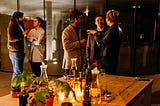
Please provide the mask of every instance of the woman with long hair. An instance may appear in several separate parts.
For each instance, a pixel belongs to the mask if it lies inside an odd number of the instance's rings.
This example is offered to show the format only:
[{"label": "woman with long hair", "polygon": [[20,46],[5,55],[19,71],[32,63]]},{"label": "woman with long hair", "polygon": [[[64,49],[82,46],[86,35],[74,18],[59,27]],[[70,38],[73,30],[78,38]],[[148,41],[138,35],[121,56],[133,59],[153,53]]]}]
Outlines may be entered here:
[{"label": "woman with long hair", "polygon": [[41,74],[41,70],[40,66],[42,65],[42,62],[44,62],[45,53],[44,49],[45,51],[45,42],[44,44],[45,38],[45,24],[44,20],[39,17],[35,17],[33,21],[33,26],[34,28],[30,30],[27,36],[27,39],[30,43],[29,56],[28,56],[29,58],[29,62],[31,66],[32,70],[32,71],[36,76],[40,76]]}]

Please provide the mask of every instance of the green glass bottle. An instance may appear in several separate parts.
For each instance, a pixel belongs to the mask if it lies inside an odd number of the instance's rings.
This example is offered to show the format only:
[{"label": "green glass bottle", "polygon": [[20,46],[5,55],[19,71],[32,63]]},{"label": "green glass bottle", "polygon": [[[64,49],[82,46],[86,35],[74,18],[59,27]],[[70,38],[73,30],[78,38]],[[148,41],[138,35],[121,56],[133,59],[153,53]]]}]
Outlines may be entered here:
[{"label": "green glass bottle", "polygon": [[89,87],[91,85],[92,77],[91,67],[88,63],[88,66],[86,70],[86,83]]},{"label": "green glass bottle", "polygon": [[82,72],[82,76],[84,79],[86,74],[87,64],[86,63],[83,64]]},{"label": "green glass bottle", "polygon": [[21,83],[21,90],[18,97],[19,97],[19,106],[27,106],[28,102],[28,99],[29,95],[27,91],[26,90],[26,83]]},{"label": "green glass bottle", "polygon": [[90,87],[92,79],[92,77],[90,65],[88,65],[88,68],[86,70],[86,84],[85,85],[83,98],[84,98],[83,102],[83,106],[91,106],[91,100],[90,91]]},{"label": "green glass bottle", "polygon": [[91,102],[90,91],[90,87],[87,85],[85,85],[84,93],[83,98],[84,98],[83,102],[83,106],[91,106]]}]

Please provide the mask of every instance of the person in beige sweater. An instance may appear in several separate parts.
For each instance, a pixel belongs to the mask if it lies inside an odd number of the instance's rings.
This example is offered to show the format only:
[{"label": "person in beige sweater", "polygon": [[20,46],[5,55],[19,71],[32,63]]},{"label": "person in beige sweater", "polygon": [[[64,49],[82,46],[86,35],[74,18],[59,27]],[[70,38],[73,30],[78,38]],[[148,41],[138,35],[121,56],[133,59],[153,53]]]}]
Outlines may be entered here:
[{"label": "person in beige sweater", "polygon": [[67,72],[71,69],[72,61],[71,63],[71,58],[77,58],[77,63],[76,61],[77,67],[76,71],[77,70],[80,70],[81,64],[82,55],[81,52],[81,45],[86,44],[86,41],[84,40],[80,40],[78,33],[79,30],[78,27],[84,20],[83,19],[83,14],[82,12],[78,10],[73,10],[75,11],[72,11],[70,15],[70,19],[71,23],[63,30],[62,35],[62,42],[64,53],[62,68],[66,70],[65,73],[69,73]]},{"label": "person in beige sweater", "polygon": [[40,76],[41,74],[41,70],[40,66],[42,65],[42,62],[44,62],[45,46],[45,42],[44,44],[45,38],[45,31],[43,27],[44,23],[44,22],[40,17],[36,17],[35,19],[34,17],[33,24],[34,28],[30,30],[27,36],[27,41],[30,42],[29,55],[29,57],[28,55],[30,66],[31,64],[32,71],[36,76]]}]

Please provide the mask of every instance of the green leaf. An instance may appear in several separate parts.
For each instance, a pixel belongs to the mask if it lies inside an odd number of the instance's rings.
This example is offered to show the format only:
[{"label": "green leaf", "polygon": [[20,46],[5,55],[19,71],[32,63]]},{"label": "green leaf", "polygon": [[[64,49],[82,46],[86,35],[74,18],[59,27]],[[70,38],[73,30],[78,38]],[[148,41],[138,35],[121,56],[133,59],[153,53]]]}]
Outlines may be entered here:
[{"label": "green leaf", "polygon": [[72,92],[75,99],[76,99],[76,97],[75,93],[68,83],[64,81],[56,80],[54,80],[55,84],[55,86],[58,90],[59,89],[61,88],[61,92],[66,92],[66,95],[68,98],[70,91]]},{"label": "green leaf", "polygon": [[35,75],[33,74],[28,73],[27,71],[23,71],[22,73],[18,75],[12,80],[11,85],[14,87],[19,87],[21,83],[21,82],[25,82],[30,83],[34,80]]},{"label": "green leaf", "polygon": [[43,90],[39,90],[34,93],[35,101],[38,102],[46,103],[47,96],[48,98],[50,95],[48,90],[46,89],[41,89]]},{"label": "green leaf", "polygon": [[14,87],[19,87],[20,85],[23,80],[21,76],[19,75],[18,75],[12,80],[11,85]]}]

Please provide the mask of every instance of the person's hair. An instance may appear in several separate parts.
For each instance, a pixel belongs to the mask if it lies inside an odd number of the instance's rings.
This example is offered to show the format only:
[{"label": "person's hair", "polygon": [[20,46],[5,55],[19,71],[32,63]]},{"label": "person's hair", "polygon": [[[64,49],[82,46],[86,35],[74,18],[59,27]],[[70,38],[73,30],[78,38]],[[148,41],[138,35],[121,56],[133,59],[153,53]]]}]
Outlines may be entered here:
[{"label": "person's hair", "polygon": [[104,16],[100,14],[99,14],[95,16],[95,20],[97,17],[101,17],[104,18]]},{"label": "person's hair", "polygon": [[111,22],[118,22],[119,18],[119,12],[113,9],[112,10],[108,10],[108,12],[106,14],[106,18]]},{"label": "person's hair", "polygon": [[40,24],[40,28],[41,27],[45,30],[46,29],[46,25],[44,20],[43,19],[39,17],[35,17],[35,19],[37,19]]},{"label": "person's hair", "polygon": [[102,17],[104,20],[104,16],[100,14],[99,14],[95,16],[95,22],[97,17]]},{"label": "person's hair", "polygon": [[24,13],[19,11],[15,11],[12,16],[12,20],[16,20],[14,19],[19,18],[23,17],[23,15]]},{"label": "person's hair", "polygon": [[71,23],[75,18],[77,19],[79,16],[83,15],[83,14],[80,10],[76,9],[72,11],[71,12],[69,16],[70,18]]}]

